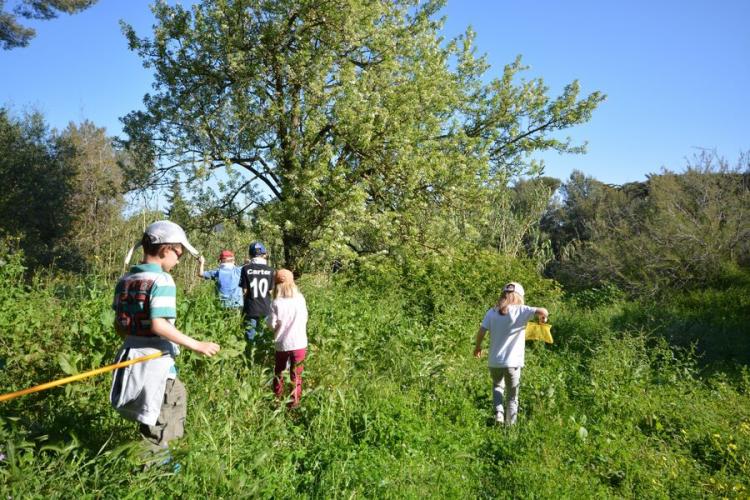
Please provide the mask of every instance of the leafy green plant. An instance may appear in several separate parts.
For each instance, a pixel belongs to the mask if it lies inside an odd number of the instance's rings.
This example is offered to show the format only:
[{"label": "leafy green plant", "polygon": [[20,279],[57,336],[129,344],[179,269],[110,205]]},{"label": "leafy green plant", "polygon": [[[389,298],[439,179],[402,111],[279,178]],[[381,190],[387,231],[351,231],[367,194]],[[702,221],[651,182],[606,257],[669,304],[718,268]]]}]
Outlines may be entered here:
[{"label": "leafy green plant", "polygon": [[[750,399],[747,369],[707,368],[690,349],[676,349],[654,326],[671,306],[688,312],[694,300],[721,300],[741,291],[716,291],[651,309],[613,298],[585,308],[574,298],[562,296],[556,284],[535,276],[533,264],[509,260],[490,253],[451,259],[414,262],[384,261],[364,271],[326,277],[306,275],[299,281],[310,311],[302,408],[291,412],[271,394],[271,343],[247,356],[240,317],[219,308],[212,283],[198,283],[178,295],[178,326],[195,337],[216,340],[224,349],[210,360],[183,351],[176,362],[190,395],[186,437],[173,445],[172,454],[183,467],[178,474],[163,468],[142,469],[136,425],[120,418],[107,405],[110,378],[106,376],[0,403],[0,494],[13,497],[72,496],[128,496],[393,497],[683,497],[744,496],[750,487],[747,457],[750,446]],[[0,356],[8,361],[0,371],[0,390],[7,392],[108,363],[120,342],[108,326],[111,284],[88,277],[46,275],[28,285],[17,277],[21,261],[1,271]],[[470,356],[477,324],[505,281],[522,280],[530,302],[551,306],[555,344],[528,343],[522,378],[519,424],[509,430],[492,425],[490,378],[485,363]]]}]

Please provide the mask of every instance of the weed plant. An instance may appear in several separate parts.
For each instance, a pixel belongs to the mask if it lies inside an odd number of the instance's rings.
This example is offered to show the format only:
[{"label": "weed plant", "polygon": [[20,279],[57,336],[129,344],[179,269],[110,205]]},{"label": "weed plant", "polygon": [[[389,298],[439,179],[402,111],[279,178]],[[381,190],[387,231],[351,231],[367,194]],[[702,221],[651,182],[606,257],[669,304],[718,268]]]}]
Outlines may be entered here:
[{"label": "weed plant", "polygon": [[[0,493],[5,497],[223,497],[396,498],[435,497],[458,498],[747,497],[750,479],[750,376],[745,368],[707,371],[691,349],[680,349],[651,322],[651,313],[616,296],[585,308],[579,298],[566,298],[555,284],[537,276],[532,265],[482,253],[454,262],[381,263],[342,275],[302,277],[301,287],[308,300],[310,344],[301,409],[290,411],[274,400],[271,389],[272,345],[266,342],[253,352],[245,348],[239,315],[219,309],[210,282],[185,292],[178,281],[178,325],[191,336],[218,341],[224,349],[211,360],[183,351],[177,363],[189,393],[187,434],[172,450],[182,470],[140,467],[136,424],[121,419],[108,405],[109,375],[0,403]],[[5,258],[0,269],[0,350],[0,391],[4,393],[110,363],[120,342],[112,330],[111,283],[90,278],[52,277],[27,283],[21,277],[21,261]],[[518,425],[508,429],[492,425],[490,381],[485,361],[472,358],[473,336],[486,309],[493,305],[502,284],[512,278],[525,283],[528,304],[550,307],[555,345],[529,343],[520,394],[521,410]]]}]

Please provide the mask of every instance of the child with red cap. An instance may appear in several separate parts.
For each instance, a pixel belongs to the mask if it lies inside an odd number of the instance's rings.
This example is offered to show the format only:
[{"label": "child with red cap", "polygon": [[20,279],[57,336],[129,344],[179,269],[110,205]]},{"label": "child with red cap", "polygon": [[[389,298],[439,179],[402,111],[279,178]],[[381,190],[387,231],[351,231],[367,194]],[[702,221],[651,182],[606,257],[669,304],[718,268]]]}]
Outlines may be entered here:
[{"label": "child with red cap", "polygon": [[243,293],[240,284],[241,268],[235,265],[235,257],[232,251],[224,249],[219,253],[219,267],[208,271],[204,271],[205,258],[201,255],[199,258],[199,266],[198,275],[205,279],[210,279],[216,281],[216,287],[219,299],[223,307],[227,309],[235,309],[243,307]]},{"label": "child with red cap", "polygon": [[306,332],[308,313],[305,299],[295,283],[292,272],[286,269],[281,269],[276,272],[275,283],[271,313],[267,321],[269,328],[274,332],[275,348],[275,360],[273,389],[277,398],[282,398],[284,391],[284,386],[282,375],[288,363],[293,388],[290,401],[288,405],[291,409],[299,406],[302,389],[302,375],[308,342]]}]

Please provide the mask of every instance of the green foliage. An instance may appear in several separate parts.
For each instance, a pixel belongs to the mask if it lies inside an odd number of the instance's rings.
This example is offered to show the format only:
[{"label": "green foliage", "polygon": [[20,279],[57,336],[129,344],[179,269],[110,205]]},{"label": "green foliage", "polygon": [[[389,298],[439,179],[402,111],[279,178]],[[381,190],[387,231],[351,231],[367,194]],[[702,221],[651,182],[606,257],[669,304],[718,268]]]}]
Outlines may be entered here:
[{"label": "green foliage", "polygon": [[660,175],[652,175],[646,183],[634,183],[618,187],[607,186],[575,173],[564,187],[565,200],[562,206],[551,209],[543,225],[553,239],[558,259],[551,269],[553,275],[571,288],[584,288],[610,282],[635,295],[652,296],[678,289],[691,289],[716,285],[736,266],[747,266],[750,261],[750,189],[747,158],[741,156],[736,166],[730,167],[724,160],[705,154],[698,157],[680,174],[665,170]]},{"label": "green foliage", "polygon": [[70,255],[71,249],[65,247],[64,240],[71,228],[72,219],[66,208],[72,196],[73,172],[67,168],[54,137],[49,131],[41,114],[35,113],[18,119],[11,116],[7,110],[0,108],[0,174],[7,187],[0,194],[0,213],[4,214],[0,222],[0,235],[17,237],[19,246],[24,249],[29,267],[48,265],[57,258],[66,261],[76,258]]},{"label": "green foliage", "polygon": [[[20,0],[15,6],[12,13],[0,10],[0,42],[5,50],[27,46],[36,34],[34,29],[21,25],[17,20],[19,16],[26,19],[47,20],[56,18],[60,12],[71,14],[84,10],[94,4],[98,0]],[[0,2],[0,9],[2,8],[4,2]]]},{"label": "green foliage", "polygon": [[[0,420],[0,490],[4,496],[128,496],[393,497],[743,497],[750,487],[750,376],[747,371],[703,370],[690,350],[675,350],[611,290],[603,306],[562,298],[554,283],[534,276],[534,265],[487,253],[456,255],[451,259],[362,261],[360,268],[330,276],[305,275],[299,283],[310,307],[309,338],[302,407],[293,413],[274,401],[270,387],[272,355],[269,344],[246,356],[240,316],[219,309],[211,283],[203,283],[187,294],[178,276],[178,326],[191,336],[218,341],[224,349],[211,360],[183,351],[177,362],[189,392],[187,434],[171,451],[183,467],[177,475],[165,468],[141,468],[136,425],[118,418],[106,403],[111,377],[105,376],[5,402]],[[91,279],[49,276],[26,286],[19,254],[3,256],[0,273],[0,357],[8,361],[0,373],[3,393],[107,363],[120,343],[111,329],[111,284]],[[527,344],[519,426],[507,430],[491,425],[490,381],[485,362],[471,357],[473,338],[482,315],[495,301],[500,285],[512,278],[525,283],[528,302],[550,307],[555,345]],[[708,319],[721,301],[739,300],[748,283],[738,281],[736,290],[718,294],[706,309],[678,302]]]},{"label": "green foliage", "polygon": [[526,298],[539,305],[555,303],[559,297],[559,290],[552,281],[540,278],[532,262],[519,261],[493,251],[477,251],[457,252],[450,256],[424,256],[420,259],[404,257],[372,261],[359,267],[351,276],[351,286],[388,293],[392,290],[408,290],[402,300],[406,309],[416,320],[430,324],[438,317],[460,314],[468,307],[482,314],[495,303],[504,285],[510,281],[518,281],[534,292]]},{"label": "green foliage", "polygon": [[57,209],[68,213],[71,219],[70,228],[65,237],[67,247],[73,250],[80,262],[59,263],[65,268],[97,268],[107,242],[115,236],[113,228],[121,218],[121,212],[124,206],[122,193],[123,187],[123,175],[117,163],[116,153],[104,128],[97,127],[88,120],[78,125],[71,123],[57,137],[59,153],[65,164],[65,168],[71,175],[71,195],[65,206]]},{"label": "green foliage", "polygon": [[489,192],[485,210],[482,214],[478,214],[476,223],[478,234],[474,241],[479,248],[492,248],[506,255],[514,257],[529,256],[542,267],[552,258],[547,235],[543,234],[540,229],[540,222],[550,202],[552,195],[559,187],[560,181],[547,177],[537,177],[529,179],[520,179],[509,189],[499,185]]},{"label": "green foliage", "polygon": [[579,242],[586,242],[592,239],[591,224],[603,210],[609,197],[614,196],[614,189],[579,171],[574,170],[567,181],[560,186],[560,199],[554,199],[548,208],[541,221],[541,226],[552,242],[557,261],[564,261],[570,254],[572,250],[571,246]]},{"label": "green foliage", "polygon": [[[443,1],[394,1],[325,3],[297,0],[270,2],[258,0],[203,1],[189,8],[160,2],[153,7],[157,21],[152,37],[139,37],[131,26],[123,26],[131,48],[154,70],[155,92],[145,97],[146,109],[125,116],[125,147],[146,184],[159,182],[164,173],[181,167],[206,210],[229,207],[244,197],[239,209],[255,208],[255,216],[281,236],[285,266],[308,271],[326,259],[350,260],[407,245],[436,253],[461,241],[478,240],[477,230],[487,219],[487,199],[521,174],[537,175],[542,168],[528,159],[534,151],[582,152],[582,147],[555,138],[555,132],[587,121],[604,96],[597,91],[582,98],[576,81],[553,99],[541,79],[523,80],[521,58],[504,67],[500,76],[490,79],[485,58],[476,56],[472,31],[454,40],[442,40],[439,13]],[[219,183],[210,179],[221,172]]]},{"label": "green foliage", "polygon": [[624,297],[624,293],[615,285],[610,283],[605,283],[600,286],[586,289],[571,294],[571,298],[578,307],[589,309],[596,309],[604,306],[608,306],[621,301]]},{"label": "green foliage", "polygon": [[625,310],[620,321],[623,326],[639,324],[669,340],[672,344],[686,348],[693,346],[702,356],[706,363],[722,360],[732,360],[745,364],[750,363],[750,296],[747,291],[750,287],[750,272],[734,272],[730,281],[717,288],[706,287],[694,290],[671,294],[658,302],[646,301],[629,305]]},{"label": "green foliage", "polygon": [[172,182],[170,193],[167,197],[170,207],[167,213],[168,219],[176,223],[185,229],[189,228],[193,219],[188,201],[184,197],[178,176]]},{"label": "green foliage", "polygon": [[62,132],[50,131],[41,114],[36,113],[15,118],[5,109],[0,109],[0,174],[7,185],[0,195],[0,235],[15,238],[15,245],[23,249],[28,267],[33,270],[53,265],[61,269],[76,270],[100,268],[103,259],[112,257],[111,241],[119,236],[115,228],[120,220],[122,178],[111,143],[104,130],[87,121],[79,125],[71,124]]}]

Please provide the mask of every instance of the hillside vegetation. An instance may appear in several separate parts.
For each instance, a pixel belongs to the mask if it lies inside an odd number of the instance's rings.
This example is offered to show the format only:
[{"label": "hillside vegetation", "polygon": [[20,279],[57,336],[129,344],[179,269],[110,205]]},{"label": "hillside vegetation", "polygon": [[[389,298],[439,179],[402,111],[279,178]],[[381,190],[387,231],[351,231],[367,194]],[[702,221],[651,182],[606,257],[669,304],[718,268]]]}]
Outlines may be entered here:
[{"label": "hillside vegetation", "polygon": [[[565,75],[551,75],[552,87],[518,56],[494,68],[471,27],[447,37],[443,0],[320,1],[202,0],[194,2],[154,2],[150,29],[120,22],[128,47],[151,74],[151,86],[138,108],[122,116],[119,136],[86,119],[58,131],[39,110],[18,113],[7,104],[0,111],[0,395],[110,364],[121,342],[113,328],[112,296],[126,254],[148,225],[163,218],[180,225],[212,267],[221,250],[231,249],[242,263],[251,241],[263,241],[274,267],[285,267],[297,275],[310,312],[302,405],[291,412],[271,394],[273,343],[246,347],[241,316],[219,309],[213,285],[201,280],[187,254],[172,272],[178,288],[177,328],[197,339],[221,344],[220,354],[208,359],[184,351],[176,362],[189,393],[187,435],[173,444],[171,464],[146,467],[136,425],[119,417],[109,406],[110,374],[0,403],[0,498],[238,498],[643,498],[750,497],[750,154],[741,152],[733,164],[715,151],[702,151],[677,172],[673,164],[639,181],[613,186],[574,169],[567,180],[545,177],[545,158],[586,152],[585,137],[571,133],[594,117],[607,95]],[[488,361],[473,358],[474,338],[482,317],[510,280],[522,282],[528,304],[549,308],[555,344],[529,343],[521,382],[519,422],[510,429],[493,425]],[[26,0],[23,4],[60,4],[62,0]],[[633,164],[631,174],[654,167]],[[508,43],[522,52],[524,40]]]},{"label": "hillside vegetation", "polygon": [[[533,266],[482,252],[450,263],[433,258],[416,265],[386,263],[342,275],[308,275],[300,282],[311,312],[311,351],[306,366],[305,389],[301,409],[290,412],[274,402],[271,390],[271,346],[246,354],[239,318],[218,309],[209,283],[179,294],[179,323],[188,334],[217,341],[224,347],[218,358],[204,359],[184,351],[177,362],[189,392],[188,433],[173,452],[183,468],[175,475],[170,468],[142,468],[138,456],[138,429],[111,411],[107,398],[111,378],[107,375],[2,403],[0,415],[0,492],[11,497],[143,497],[147,496],[378,497],[747,497],[750,482],[750,373],[742,363],[699,358],[690,346],[702,324],[701,341],[721,347],[715,353],[738,354],[732,339],[748,339],[748,276],[734,276],[735,287],[682,297],[662,306],[642,307],[605,288],[566,296],[554,282],[539,278]],[[99,366],[111,360],[119,343],[111,328],[111,284],[92,276],[39,278],[29,286],[22,277],[19,258],[5,256],[0,271],[0,358],[0,387],[7,392]],[[550,308],[555,345],[527,344],[527,366],[522,374],[520,424],[507,430],[491,425],[490,382],[485,361],[472,358],[473,335],[485,310],[492,304],[502,283],[512,278],[525,283],[528,303]]]}]

